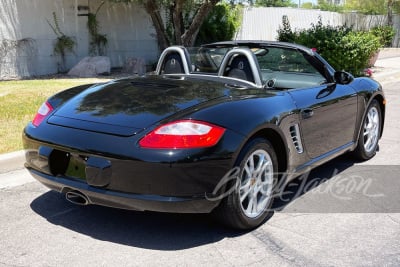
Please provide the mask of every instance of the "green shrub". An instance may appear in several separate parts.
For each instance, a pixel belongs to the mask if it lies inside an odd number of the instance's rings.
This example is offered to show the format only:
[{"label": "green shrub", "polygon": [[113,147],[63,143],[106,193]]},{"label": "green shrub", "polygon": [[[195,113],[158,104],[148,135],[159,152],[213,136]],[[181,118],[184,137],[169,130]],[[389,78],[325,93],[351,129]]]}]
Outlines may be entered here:
[{"label": "green shrub", "polygon": [[363,73],[363,70],[368,66],[370,58],[378,51],[381,46],[379,38],[372,34],[368,32],[351,32],[342,38],[341,42],[342,50],[342,63],[339,59],[340,66],[344,69],[354,73],[357,76]]},{"label": "green shrub", "polygon": [[391,47],[393,39],[396,33],[394,28],[391,26],[376,26],[371,29],[371,33],[376,36],[380,39],[380,43],[382,47]]},{"label": "green shrub", "polygon": [[240,5],[233,6],[227,3],[221,3],[216,5],[205,20],[200,28],[196,41],[196,45],[213,42],[231,40],[239,27],[241,23],[241,10]]},{"label": "green shrub", "polygon": [[382,46],[379,38],[370,32],[354,32],[351,28],[344,26],[338,26],[336,27],[323,25],[320,17],[318,24],[312,24],[311,28],[294,32],[290,29],[290,25],[286,18],[283,18],[283,28],[278,29],[278,40],[297,43],[311,48],[315,48],[319,54],[325,58],[336,70],[345,70],[350,72],[357,76],[363,75],[364,69],[368,67],[369,60],[378,50]]},{"label": "green shrub", "polygon": [[282,18],[282,27],[279,26],[278,33],[278,40],[282,42],[295,42],[296,38],[296,32],[294,32],[291,28],[291,26],[288,18],[286,14]]}]

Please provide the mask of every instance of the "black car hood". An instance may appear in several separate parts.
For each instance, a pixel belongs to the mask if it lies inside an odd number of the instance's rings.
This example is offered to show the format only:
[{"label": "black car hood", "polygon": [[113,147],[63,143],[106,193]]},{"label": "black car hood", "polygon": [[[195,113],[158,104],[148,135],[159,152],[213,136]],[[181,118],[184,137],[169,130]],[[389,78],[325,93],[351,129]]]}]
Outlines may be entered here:
[{"label": "black car hood", "polygon": [[72,98],[63,105],[49,118],[48,123],[69,127],[124,136],[129,136],[137,133],[159,121],[168,117],[178,112],[192,108],[202,103],[229,95],[231,90],[222,84],[196,80],[195,81],[181,80],[174,78],[151,77],[118,80],[92,87],[85,90]]}]

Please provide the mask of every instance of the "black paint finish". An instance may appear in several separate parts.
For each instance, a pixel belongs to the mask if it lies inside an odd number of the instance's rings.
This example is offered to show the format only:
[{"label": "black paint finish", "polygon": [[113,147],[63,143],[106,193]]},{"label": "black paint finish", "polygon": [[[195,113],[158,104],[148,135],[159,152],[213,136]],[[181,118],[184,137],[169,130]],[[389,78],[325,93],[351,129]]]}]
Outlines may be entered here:
[{"label": "black paint finish", "polygon": [[[238,155],[245,144],[255,137],[266,138],[271,142],[278,156],[280,171],[299,174],[355,148],[360,127],[366,108],[373,99],[378,99],[382,106],[382,114],[384,114],[384,97],[381,87],[377,82],[367,78],[357,78],[347,85],[334,83],[334,70],[317,54],[299,46],[280,43],[254,43],[265,48],[270,45],[301,51],[309,61],[325,75],[326,83],[306,88],[281,89],[259,87],[224,77],[205,75],[177,75],[169,76],[153,75],[137,78],[116,80],[108,83],[76,87],[53,96],[47,101],[56,109],[38,128],[29,123],[24,130],[23,139],[26,152],[26,167],[36,179],[52,189],[63,193],[78,191],[86,195],[90,203],[130,209],[172,212],[209,212],[218,205],[220,201],[209,201],[205,196],[213,196],[213,192],[221,180],[235,165]],[[138,144],[139,140],[159,125],[179,119],[191,119],[208,122],[225,128],[225,133],[215,147],[196,149],[143,149]],[[301,139],[304,146],[304,153],[299,153],[294,146],[290,130],[293,125],[299,125]],[[234,46],[238,43],[225,42],[207,46],[214,47]],[[253,42],[239,44],[250,46]],[[287,179],[295,177],[290,174]]]}]

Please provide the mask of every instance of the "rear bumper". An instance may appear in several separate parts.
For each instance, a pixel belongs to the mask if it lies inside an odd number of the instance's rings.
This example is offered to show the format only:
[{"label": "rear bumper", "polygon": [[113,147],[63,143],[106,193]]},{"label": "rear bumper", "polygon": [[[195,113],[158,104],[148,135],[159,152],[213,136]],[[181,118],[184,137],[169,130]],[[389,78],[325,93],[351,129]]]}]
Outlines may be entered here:
[{"label": "rear bumper", "polygon": [[[210,148],[171,150],[143,149],[136,145],[139,136],[123,137],[85,131],[77,129],[43,124],[37,129],[28,124],[23,134],[23,138],[26,160],[25,166],[36,179],[51,189],[65,194],[71,191],[77,191],[88,198],[88,204],[95,204],[126,209],[189,213],[208,213],[219,204],[220,200],[208,200],[206,196],[217,199],[224,191],[224,187],[219,183],[231,169],[233,160],[243,137],[231,131],[226,131],[224,136],[216,146]],[[213,194],[217,188],[217,194]]]},{"label": "rear bumper", "polygon": [[77,191],[84,195],[87,199],[89,204],[93,204],[117,208],[133,210],[146,211],[170,212],[177,213],[210,213],[220,202],[208,200],[205,196],[201,197],[174,197],[155,195],[150,195],[127,193],[120,192],[94,187],[80,181],[76,181],[65,177],[55,177],[38,171],[31,168],[27,167],[32,176],[44,185],[53,190],[65,194],[72,191]]}]

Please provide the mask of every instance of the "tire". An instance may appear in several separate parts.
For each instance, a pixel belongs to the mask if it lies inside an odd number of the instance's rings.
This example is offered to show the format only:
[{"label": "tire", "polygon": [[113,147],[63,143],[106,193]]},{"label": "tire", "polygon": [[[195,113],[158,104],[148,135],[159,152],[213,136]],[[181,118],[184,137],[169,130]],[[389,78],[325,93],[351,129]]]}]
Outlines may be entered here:
[{"label": "tire", "polygon": [[278,165],[276,154],[273,149],[272,145],[265,139],[258,138],[250,141],[241,151],[236,162],[235,166],[239,167],[238,176],[234,183],[230,186],[235,186],[235,190],[222,200],[220,205],[216,210],[216,216],[222,223],[232,228],[244,230],[249,230],[257,227],[264,222],[266,218],[273,213],[272,209],[274,190],[276,185]]},{"label": "tire", "polygon": [[373,100],[368,107],[365,117],[361,126],[360,132],[356,149],[354,151],[354,155],[357,159],[362,160],[367,160],[371,158],[375,155],[378,148],[378,144],[380,137],[381,130],[382,124],[382,120],[381,109],[377,100]]}]

